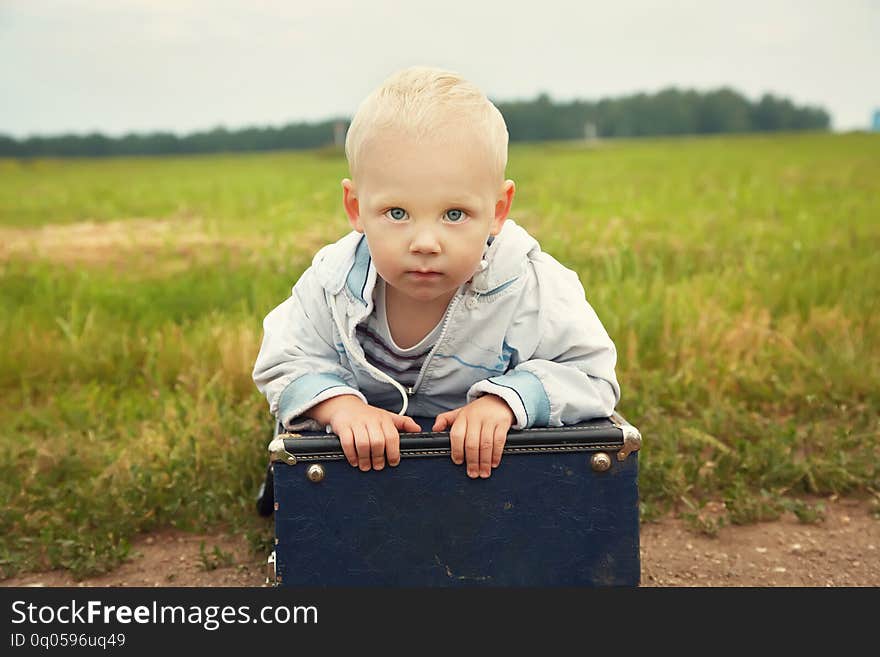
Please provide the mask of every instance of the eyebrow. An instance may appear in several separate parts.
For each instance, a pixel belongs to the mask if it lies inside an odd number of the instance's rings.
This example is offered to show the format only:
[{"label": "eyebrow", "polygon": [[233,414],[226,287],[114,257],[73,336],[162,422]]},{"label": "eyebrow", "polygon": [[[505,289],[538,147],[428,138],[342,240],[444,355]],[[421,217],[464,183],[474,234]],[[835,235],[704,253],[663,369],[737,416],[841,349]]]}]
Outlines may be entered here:
[{"label": "eyebrow", "polygon": [[[479,200],[475,197],[467,196],[457,198],[454,202],[445,203],[445,206],[454,208],[459,206],[472,207],[479,204]],[[396,204],[403,205],[393,197],[388,196],[384,196],[374,200],[374,204],[382,206],[392,206]]]}]

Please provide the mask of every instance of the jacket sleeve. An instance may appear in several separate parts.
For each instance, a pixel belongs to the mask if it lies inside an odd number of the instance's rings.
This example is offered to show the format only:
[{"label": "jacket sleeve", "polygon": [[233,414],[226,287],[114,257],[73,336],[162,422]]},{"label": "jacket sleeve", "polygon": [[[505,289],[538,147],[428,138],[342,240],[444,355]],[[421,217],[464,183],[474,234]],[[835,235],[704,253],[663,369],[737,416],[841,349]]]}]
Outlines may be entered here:
[{"label": "jacket sleeve", "polygon": [[514,322],[509,337],[516,358],[511,360],[512,368],[502,375],[488,378],[472,385],[467,396],[468,403],[483,394],[491,393],[503,397],[513,411],[517,421],[511,428],[520,429],[536,426],[561,426],[574,424],[590,418],[610,416],[620,400],[620,388],[615,374],[616,348],[594,310],[586,300],[584,290],[576,272],[566,268],[543,252],[534,262],[535,279],[533,285],[528,285],[523,294],[537,301],[523,304],[519,319]]},{"label": "jacket sleeve", "polygon": [[254,367],[252,376],[258,390],[266,396],[270,411],[287,430],[331,430],[302,414],[320,402],[335,396],[352,394],[368,401],[357,388],[354,375],[342,365],[334,343],[333,319],[324,291],[315,278],[313,267],[309,267],[293,287],[291,296],[270,312],[263,321],[263,340]]}]

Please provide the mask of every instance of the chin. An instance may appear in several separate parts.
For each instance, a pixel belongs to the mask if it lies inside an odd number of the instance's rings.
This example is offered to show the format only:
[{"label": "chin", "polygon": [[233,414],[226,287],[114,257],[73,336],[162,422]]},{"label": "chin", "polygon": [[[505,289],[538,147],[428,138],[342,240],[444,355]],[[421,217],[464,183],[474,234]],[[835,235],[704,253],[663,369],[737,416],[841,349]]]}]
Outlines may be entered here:
[{"label": "chin", "polygon": [[407,295],[412,299],[422,302],[431,302],[439,300],[447,296],[452,295],[453,291],[437,291],[415,290]]}]

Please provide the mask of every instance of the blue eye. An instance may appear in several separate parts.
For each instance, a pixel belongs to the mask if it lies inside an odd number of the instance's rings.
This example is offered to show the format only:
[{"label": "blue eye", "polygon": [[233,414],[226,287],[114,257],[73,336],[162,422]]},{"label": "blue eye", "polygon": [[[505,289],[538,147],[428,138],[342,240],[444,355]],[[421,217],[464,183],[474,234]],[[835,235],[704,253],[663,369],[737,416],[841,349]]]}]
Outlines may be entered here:
[{"label": "blue eye", "polygon": [[396,221],[403,220],[406,216],[406,211],[401,208],[397,207],[391,209],[386,212],[386,216],[389,216]]},{"label": "blue eye", "polygon": [[455,223],[460,222],[460,220],[464,218],[464,213],[460,210],[456,209],[452,209],[447,211],[446,215],[449,220]]}]

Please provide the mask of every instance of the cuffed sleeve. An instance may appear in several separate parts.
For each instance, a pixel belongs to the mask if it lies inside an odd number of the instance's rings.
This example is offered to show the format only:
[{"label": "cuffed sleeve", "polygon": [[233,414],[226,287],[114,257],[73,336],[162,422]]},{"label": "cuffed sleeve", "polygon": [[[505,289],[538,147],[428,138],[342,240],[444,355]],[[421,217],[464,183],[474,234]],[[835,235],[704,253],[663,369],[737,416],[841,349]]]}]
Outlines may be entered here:
[{"label": "cuffed sleeve", "polygon": [[536,376],[526,371],[513,371],[503,375],[486,379],[473,384],[466,395],[468,403],[485,394],[494,394],[504,399],[515,415],[516,423],[512,425],[512,429],[521,429],[533,426],[546,426],[550,418],[550,403],[549,398],[540,381]]},{"label": "cuffed sleeve", "polygon": [[307,411],[318,404],[328,399],[342,395],[354,395],[360,398],[364,403],[368,403],[363,394],[358,390],[350,386],[342,379],[331,374],[307,374],[290,383],[282,392],[279,399],[277,418],[286,430],[326,430],[325,426],[318,423],[311,418],[299,418]]}]

